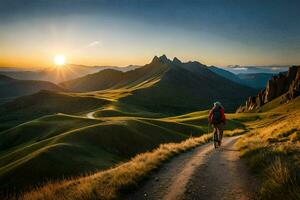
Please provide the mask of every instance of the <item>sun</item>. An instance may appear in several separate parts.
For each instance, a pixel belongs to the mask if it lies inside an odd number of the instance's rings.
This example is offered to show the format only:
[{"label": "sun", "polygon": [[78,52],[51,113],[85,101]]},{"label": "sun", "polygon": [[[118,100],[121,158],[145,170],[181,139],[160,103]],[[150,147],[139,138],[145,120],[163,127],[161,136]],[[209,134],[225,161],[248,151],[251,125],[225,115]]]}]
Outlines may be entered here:
[{"label": "sun", "polygon": [[57,66],[61,66],[65,65],[66,60],[64,55],[55,55],[53,59],[55,65]]}]

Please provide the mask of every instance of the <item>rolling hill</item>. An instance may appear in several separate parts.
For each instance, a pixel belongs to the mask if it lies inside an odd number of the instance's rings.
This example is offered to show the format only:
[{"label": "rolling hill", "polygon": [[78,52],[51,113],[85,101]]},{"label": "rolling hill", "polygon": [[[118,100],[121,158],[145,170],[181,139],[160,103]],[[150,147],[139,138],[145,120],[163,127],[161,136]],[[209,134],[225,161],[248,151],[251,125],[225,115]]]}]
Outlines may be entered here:
[{"label": "rolling hill", "polygon": [[[83,115],[56,114],[44,116],[6,130],[0,133],[0,186],[3,192],[19,192],[41,184],[48,180],[59,180],[84,174],[106,169],[128,160],[139,153],[148,151],[158,147],[161,143],[178,142],[193,136],[198,136],[207,132],[207,111],[203,111],[180,116],[169,117],[156,119],[143,117],[119,116],[90,119]],[[234,129],[238,127],[244,127],[241,123],[235,120],[229,120],[227,129]]]},{"label": "rolling hill", "polygon": [[81,92],[120,90],[125,90],[132,89],[129,94],[119,99],[119,101],[128,104],[138,106],[148,111],[175,114],[210,108],[208,107],[215,101],[220,99],[228,111],[233,111],[241,103],[242,99],[256,92],[255,90],[231,81],[213,72],[206,66],[198,62],[191,62],[183,63],[175,57],[172,62],[164,55],[160,57],[154,57],[151,63],[129,72],[121,72],[113,70],[106,70],[80,78],[61,83],[60,85],[72,91]]},{"label": "rolling hill", "polygon": [[201,127],[184,123],[179,123],[169,120],[142,119],[129,117],[118,117],[112,118],[90,119],[83,117],[61,114],[56,114],[43,117],[26,123],[7,130],[0,133],[0,185],[2,192],[16,187],[20,189],[27,189],[35,185],[40,184],[49,179],[53,180],[82,174],[98,170],[106,169],[130,158],[138,153],[147,151],[156,147],[162,143],[180,141],[188,137],[192,133],[199,134],[203,133]]},{"label": "rolling hill", "polygon": [[[35,151],[34,156],[26,157],[28,163],[23,163],[14,167],[15,163],[22,162],[18,160],[5,167],[6,171],[0,175],[0,179],[17,184],[22,187],[40,182],[39,176],[56,176],[55,172],[68,169],[62,169],[55,163],[61,163],[60,158],[65,157],[72,158],[74,152],[79,155],[80,160],[75,159],[66,159],[66,167],[71,167],[73,162],[77,166],[70,171],[76,175],[81,170],[95,169],[94,172],[80,176],[49,183],[39,188],[34,189],[24,195],[22,199],[73,199],[75,194],[77,199],[94,199],[98,198],[111,199],[121,199],[126,193],[138,188],[149,174],[157,169],[153,160],[157,159],[168,160],[168,158],[160,158],[166,150],[175,151],[173,142],[170,149],[163,145],[158,150],[154,157],[149,157],[152,152],[138,155],[132,159],[128,159],[130,150],[144,148],[143,140],[152,149],[149,143],[156,142],[163,135],[157,135],[158,132],[163,133],[164,137],[170,136],[172,142],[188,136],[189,131],[196,135],[206,132],[206,126],[207,110],[183,115],[157,119],[134,118],[130,117],[102,118],[97,119],[98,121],[62,115],[50,116],[33,121],[27,124],[28,132],[35,129],[35,123],[43,127],[48,127],[47,123],[54,125],[58,120],[67,122],[61,127],[57,127],[61,131],[56,132],[45,130],[46,134],[40,138],[38,133],[33,132],[31,136],[33,140],[24,137],[22,142],[14,143],[19,147],[12,150],[6,149],[14,157],[22,157],[24,149],[29,148],[28,151]],[[300,98],[298,97],[285,104],[278,104],[268,111],[260,113],[245,113],[227,114],[228,123],[225,127],[232,131],[225,131],[225,133],[241,134],[246,133],[238,143],[238,147],[247,163],[262,183],[261,188],[258,195],[264,199],[281,199],[286,196],[290,199],[298,199],[299,195],[299,156],[299,112]],[[48,168],[41,172],[39,168],[32,168],[39,173],[32,174],[31,166],[39,161],[45,165],[50,161],[44,158],[50,155],[54,165],[53,169]],[[19,138],[20,134],[17,128],[25,128],[23,125],[0,135],[0,139],[9,141],[9,137]],[[61,134],[57,132],[64,132],[63,128],[73,121],[77,123],[74,131],[67,131]],[[32,179],[19,180],[17,176],[21,176],[21,170],[27,172]],[[114,165],[121,160],[122,164],[104,171],[110,165]],[[6,157],[2,157],[2,163],[8,163],[11,161]],[[53,143],[51,140],[56,142],[50,148],[41,146]],[[22,144],[31,144],[30,142],[37,144],[22,148]],[[56,151],[61,152],[61,156],[54,156]],[[35,150],[39,146],[44,150]],[[130,135],[130,137],[123,137],[123,134]],[[116,135],[113,140],[110,135]],[[148,128],[150,132],[143,132]],[[107,125],[112,128],[103,128]],[[109,150],[109,154],[103,153]],[[86,162],[80,163],[81,159]],[[153,131],[158,131],[155,135]],[[41,143],[44,138],[45,143]],[[129,143],[130,147],[125,145]]]},{"label": "rolling hill", "polygon": [[[234,109],[245,96],[256,93],[256,90],[240,85],[214,73],[208,67],[197,62],[191,62],[183,63],[175,57],[172,62],[165,56],[153,58],[151,63],[132,71],[124,72],[109,69],[66,82],[60,83],[61,87],[65,87],[73,92],[56,92],[43,90],[34,94],[20,97],[0,107],[1,114],[0,119],[0,184],[2,194],[9,193],[16,193],[41,185],[50,180],[54,181],[89,174],[107,169],[128,161],[135,155],[157,148],[161,143],[178,142],[193,136],[199,136],[208,132],[207,121],[208,112],[203,109],[210,107],[212,102],[218,99],[224,104],[227,110]],[[264,113],[249,113],[227,114],[228,121],[226,128],[235,133],[236,128],[245,132],[248,123],[256,122],[261,119],[276,120],[283,112],[280,108],[284,109],[284,115],[293,107],[287,107],[277,102],[277,98],[272,100],[270,104],[265,104]],[[297,97],[288,103],[294,106],[295,101]],[[12,81],[6,77],[3,82]],[[280,110],[272,109],[276,106]],[[272,108],[266,107],[271,104]]]},{"label": "rolling hill", "polygon": [[107,100],[85,96],[77,96],[72,94],[66,93],[59,93],[43,90],[39,92],[32,95],[24,96],[18,98],[14,100],[4,104],[0,108],[1,115],[0,118],[0,131],[6,129],[42,116],[61,112],[65,113],[72,114],[89,111],[98,108],[98,109],[107,104],[111,102]]},{"label": "rolling hill", "polygon": [[[216,88],[218,84],[229,84],[224,87],[227,92],[230,88],[240,90],[246,90],[244,96],[253,91],[249,88],[238,85],[211,72],[207,67],[196,62],[182,63],[177,59],[171,61],[164,56],[159,58],[155,57],[151,63],[141,68],[128,72],[121,72],[110,69],[60,84],[75,92],[53,92],[44,90],[31,95],[20,97],[0,107],[1,116],[0,149],[0,187],[5,191],[11,191],[18,187],[18,192],[40,184],[50,179],[55,180],[65,177],[71,177],[109,168],[121,162],[127,161],[136,154],[154,149],[162,143],[181,141],[193,135],[201,135],[207,131],[207,111],[180,116],[168,117],[173,113],[181,113],[187,110],[199,109],[203,103],[208,107],[211,102],[199,101],[202,97],[193,93],[198,90],[211,96],[217,91],[210,91],[211,88]],[[230,120],[227,128],[232,129],[243,126],[238,122]],[[193,105],[183,104],[187,96],[191,97]],[[224,96],[231,100],[230,94]]]}]

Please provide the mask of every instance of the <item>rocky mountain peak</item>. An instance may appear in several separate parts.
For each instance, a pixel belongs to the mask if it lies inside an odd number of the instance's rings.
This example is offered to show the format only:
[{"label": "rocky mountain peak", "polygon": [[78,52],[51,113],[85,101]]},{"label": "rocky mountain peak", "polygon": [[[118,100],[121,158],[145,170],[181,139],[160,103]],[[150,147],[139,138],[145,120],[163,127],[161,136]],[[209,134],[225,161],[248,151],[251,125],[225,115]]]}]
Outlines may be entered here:
[{"label": "rocky mountain peak", "polygon": [[281,73],[276,76],[273,76],[267,83],[267,85],[265,89],[259,92],[259,94],[255,97],[250,97],[247,101],[245,106],[241,106],[237,111],[237,112],[241,112],[254,111],[259,110],[260,107],[265,104],[282,95],[283,95],[281,101],[283,103],[287,102],[290,100],[295,98],[300,95],[300,66],[294,66],[290,67],[287,73]]},{"label": "rocky mountain peak", "polygon": [[152,63],[163,63],[163,64],[167,63],[171,63],[172,61],[168,59],[166,55],[163,55],[159,57],[157,56],[156,56],[152,59]]},{"label": "rocky mountain peak", "polygon": [[164,63],[169,63],[172,61],[170,60],[169,60],[165,54],[159,57],[159,59]]},{"label": "rocky mountain peak", "polygon": [[154,57],[151,62],[151,63],[155,63],[160,62],[160,59],[156,56],[154,56]]},{"label": "rocky mountain peak", "polygon": [[175,64],[182,64],[182,62],[176,57],[175,56],[172,62]]}]

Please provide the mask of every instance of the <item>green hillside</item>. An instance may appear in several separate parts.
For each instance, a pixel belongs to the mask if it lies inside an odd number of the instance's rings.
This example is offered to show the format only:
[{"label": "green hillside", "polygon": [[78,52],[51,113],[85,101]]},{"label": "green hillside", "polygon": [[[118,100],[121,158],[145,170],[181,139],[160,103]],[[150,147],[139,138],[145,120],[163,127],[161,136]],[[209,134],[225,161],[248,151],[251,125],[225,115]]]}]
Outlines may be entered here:
[{"label": "green hillside", "polygon": [[154,82],[160,79],[168,68],[168,65],[157,60],[155,60],[159,58],[155,58],[151,63],[144,66],[128,72],[123,72],[111,69],[104,70],[97,73],[92,74],[76,79],[64,82],[63,81],[60,85],[72,91],[78,92],[99,91],[97,90],[114,89],[127,88],[137,86],[145,83]]},{"label": "green hillside", "polygon": [[227,111],[233,111],[249,96],[256,93],[256,90],[250,88],[231,81],[213,72],[206,66],[198,62],[191,62],[183,63],[176,58],[172,62],[164,55],[160,57],[154,57],[151,63],[137,69],[127,72],[121,72],[113,70],[106,70],[80,78],[61,83],[60,85],[72,91],[79,92],[89,92],[102,91],[105,93],[112,91],[126,92],[126,94],[119,97],[119,101],[128,105],[137,106],[149,112],[160,113],[165,113],[171,115],[190,112],[198,110],[208,109],[214,101],[219,100],[223,103]]},{"label": "green hillside", "polygon": [[[74,191],[80,199],[92,199],[101,196],[110,199],[122,195],[123,189],[128,187],[135,188],[142,178],[148,176],[142,171],[136,172],[137,168],[149,173],[152,165],[148,158],[149,154],[142,154],[134,159],[129,158],[136,154],[155,148],[162,142],[180,141],[192,135],[200,135],[207,132],[207,117],[208,111],[198,111],[187,114],[156,119],[132,117],[103,117],[93,120],[64,115],[52,116],[40,119],[39,122],[48,123],[61,117],[70,120],[77,120],[81,121],[75,129],[58,134],[53,132],[46,135],[42,141],[36,142],[26,140],[22,141],[33,145],[23,145],[31,151],[40,152],[36,146],[46,149],[54,166],[55,171],[64,172],[56,163],[68,163],[63,165],[69,167],[76,165],[81,167],[70,170],[76,175],[81,173],[71,170],[78,170],[97,171],[94,173],[73,178],[69,181],[65,179],[56,183],[49,184],[25,194],[25,199],[32,199],[44,198],[48,199],[57,198],[67,199],[74,197]],[[281,199],[285,196],[289,199],[298,199],[300,193],[299,188],[300,181],[297,175],[300,171],[299,158],[299,124],[300,116],[299,97],[287,103],[276,106],[268,111],[257,113],[244,113],[226,114],[228,119],[225,134],[230,135],[246,133],[239,141],[238,146],[247,163],[262,183],[261,189],[258,195],[264,199]],[[4,151],[7,156],[19,151],[16,149],[22,148],[22,144],[17,144],[20,145]],[[4,167],[3,180],[8,180],[6,174],[11,170],[16,174],[18,174],[14,167]],[[13,161],[13,166],[19,161],[14,161],[2,156],[1,163],[7,164]],[[120,162],[126,162],[121,166],[102,172],[101,171]],[[36,184],[38,178],[29,183],[27,178],[25,182],[15,181],[21,185]],[[136,166],[139,160],[144,160],[148,164],[141,169]],[[41,161],[41,155],[35,153],[39,163],[47,164],[49,158]],[[51,152],[61,148],[61,156],[57,157]],[[128,181],[119,182],[111,177],[124,177]],[[53,176],[52,169],[48,169],[41,173]],[[158,159],[159,154],[153,154],[153,159]],[[73,154],[79,156],[80,160],[73,158]],[[70,159],[58,160],[66,156]],[[106,184],[112,184],[109,188],[105,188]],[[162,146],[158,151],[165,151]],[[29,167],[32,161],[28,160]],[[84,163],[79,162],[84,159]],[[134,173],[134,177],[129,176]],[[114,193],[104,193],[109,191]],[[20,158],[24,155],[20,154]]]},{"label": "green hillside", "polygon": [[247,127],[249,127],[251,131],[240,140],[238,145],[242,153],[242,155],[247,161],[250,168],[259,178],[261,182],[260,197],[268,200],[295,199],[295,200],[300,198],[300,180],[299,176],[300,172],[300,104],[300,98],[298,97],[285,104],[279,104],[277,98],[263,106],[262,110],[268,110],[260,113],[253,113],[250,115],[258,115],[260,120],[251,121],[246,123]]},{"label": "green hillside", "polygon": [[0,131],[14,126],[19,124],[42,116],[56,113],[61,112],[71,114],[77,113],[84,112],[98,108],[100,108],[104,105],[108,104],[110,101],[103,99],[92,97],[76,95],[68,93],[57,93],[44,90],[35,94],[21,97],[18,98],[13,101],[7,103],[0,106],[0,110],[1,114],[0,119],[1,124],[0,127]]},{"label": "green hillside", "polygon": [[[4,131],[0,132],[0,179],[1,187],[8,191],[15,187],[22,189],[28,188],[34,185],[40,184],[49,179],[53,180],[80,175],[84,173],[90,173],[97,170],[103,170],[129,159],[138,153],[148,151],[157,147],[162,143],[177,142],[184,140],[192,135],[197,136],[207,132],[207,111],[203,112],[198,112],[187,115],[156,119],[152,118],[119,116],[113,117],[102,117],[94,119],[90,119],[83,115],[79,116],[62,114],[58,114],[45,116]],[[234,120],[230,120],[228,124],[228,129],[233,129],[238,127],[243,128],[242,124]]]},{"label": "green hillside", "polygon": [[192,133],[200,135],[204,132],[203,128],[198,126],[164,120],[146,119],[127,117],[103,118],[94,120],[82,117],[58,114],[44,117],[34,120],[7,130],[0,133],[0,176],[1,188],[12,189],[13,187],[26,188],[37,184],[49,179],[54,179],[79,175],[85,173],[108,168],[137,154],[154,148],[163,143],[180,141],[188,137]]},{"label": "green hillside", "polygon": [[[108,169],[127,161],[137,155],[157,148],[161,144],[182,141],[192,136],[199,136],[212,130],[207,124],[208,110],[213,101],[220,100],[228,113],[245,99],[243,98],[257,91],[235,83],[212,72],[205,66],[197,62],[181,63],[177,58],[172,61],[163,56],[154,58],[150,64],[129,72],[116,72],[112,70],[105,70],[101,72],[60,84],[73,92],[53,92],[44,90],[31,95],[20,97],[1,106],[0,127],[0,186],[3,190],[0,196],[6,193],[17,193],[41,185],[50,180],[54,181],[93,173]],[[256,138],[255,134],[261,134],[251,131],[273,124],[278,120],[290,118],[295,115],[294,110],[299,107],[299,97],[285,105],[278,98],[262,106],[260,113],[247,113],[227,114],[226,135],[232,135],[244,133],[250,130],[249,136]],[[297,133],[293,137],[293,142],[298,137]],[[249,147],[241,147],[242,152]],[[266,136],[265,141],[270,142]]]}]

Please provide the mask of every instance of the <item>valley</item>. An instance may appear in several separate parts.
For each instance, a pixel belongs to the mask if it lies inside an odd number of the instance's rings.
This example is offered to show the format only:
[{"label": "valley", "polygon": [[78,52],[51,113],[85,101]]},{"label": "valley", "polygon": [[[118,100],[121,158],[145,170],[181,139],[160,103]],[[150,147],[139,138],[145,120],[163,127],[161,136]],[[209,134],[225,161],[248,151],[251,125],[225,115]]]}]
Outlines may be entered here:
[{"label": "valley", "polygon": [[0,0],[0,200],[300,200],[300,35],[299,0],[278,1],[204,0],[58,0]]},{"label": "valley", "polygon": [[[26,199],[28,195],[36,195],[35,191],[31,192],[31,188],[36,187],[47,190],[49,180],[55,184],[50,187],[59,188],[60,193],[65,191],[65,184],[74,183],[74,189],[83,186],[76,180],[91,179],[99,173],[110,174],[110,170],[118,169],[140,156],[142,157],[149,152],[155,153],[163,144],[179,143],[178,148],[186,151],[199,145],[209,141],[211,130],[208,125],[208,111],[214,101],[221,100],[227,112],[227,121],[225,134],[232,136],[239,134],[246,134],[238,141],[245,141],[245,138],[254,136],[253,130],[257,126],[266,127],[279,119],[287,118],[297,111],[299,99],[292,95],[289,102],[283,102],[275,98],[264,104],[260,112],[247,112],[238,107],[247,100],[248,96],[257,94],[259,90],[236,82],[230,79],[219,75],[208,67],[198,62],[182,62],[177,58],[170,60],[164,55],[160,57],[155,56],[149,64],[130,71],[124,72],[108,69],[64,82],[56,86],[62,90],[52,91],[43,89],[34,93],[15,98],[3,104],[0,108],[1,113],[0,120],[0,165],[1,195],[5,196],[13,193],[19,196],[26,192],[22,198]],[[145,162],[145,174],[135,174],[137,181],[131,180],[129,188],[133,188],[153,169]],[[115,184],[112,196],[122,196],[118,183]],[[240,142],[240,147],[242,152],[252,151],[252,147],[247,150],[249,144]],[[171,149],[163,159],[179,154],[180,150],[173,154]],[[190,141],[190,145],[181,147],[184,141]],[[156,166],[163,164],[164,160],[157,160]],[[294,88],[298,84],[289,79]],[[297,134],[291,142],[298,142]],[[83,189],[92,200],[93,195]],[[50,200],[54,194],[48,190]],[[133,173],[125,168],[124,173]],[[233,113],[237,108],[239,113]],[[42,199],[49,198],[43,195]],[[267,145],[270,139],[266,139]],[[286,89],[287,94],[291,91]],[[29,197],[34,199],[38,197]]]}]

